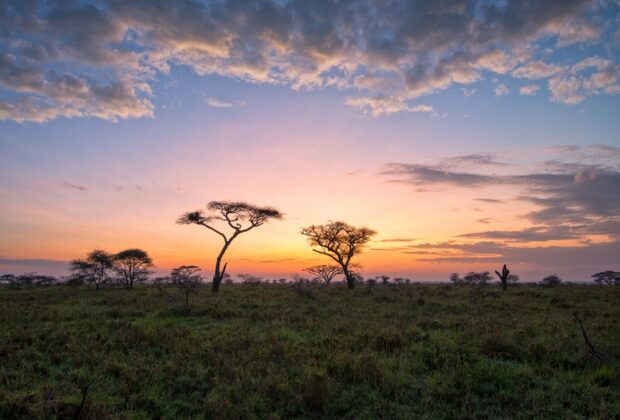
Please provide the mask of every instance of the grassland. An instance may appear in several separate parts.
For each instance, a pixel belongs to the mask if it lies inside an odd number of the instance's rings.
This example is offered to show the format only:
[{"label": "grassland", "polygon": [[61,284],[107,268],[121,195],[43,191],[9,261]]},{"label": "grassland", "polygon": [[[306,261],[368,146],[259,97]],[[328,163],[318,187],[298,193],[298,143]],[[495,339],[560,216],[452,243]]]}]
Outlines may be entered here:
[{"label": "grassland", "polygon": [[[574,286],[550,288],[520,285],[503,292],[494,285],[480,295],[471,288],[441,285],[361,286],[352,291],[337,287],[314,287],[308,296],[300,296],[288,285],[239,286],[224,285],[217,297],[204,288],[191,298],[191,309],[184,309],[184,297],[173,288],[138,287],[132,290],[79,287],[47,287],[23,290],[0,289],[0,418],[66,418],[78,412],[81,418],[289,418],[293,417],[402,418],[584,418],[620,418],[620,287]],[[612,360],[604,364],[582,359],[584,341],[571,313],[577,310],[594,344]]]}]

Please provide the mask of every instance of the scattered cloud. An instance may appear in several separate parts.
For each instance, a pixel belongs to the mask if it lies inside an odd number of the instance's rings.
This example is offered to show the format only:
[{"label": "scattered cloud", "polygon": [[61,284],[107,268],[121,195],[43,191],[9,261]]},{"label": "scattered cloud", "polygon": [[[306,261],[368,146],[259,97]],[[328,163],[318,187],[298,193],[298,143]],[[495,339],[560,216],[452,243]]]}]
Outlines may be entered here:
[{"label": "scattered cloud", "polygon": [[423,238],[389,238],[385,239],[382,239],[375,242],[390,242],[394,243],[403,242],[413,242],[421,239]]},{"label": "scattered cloud", "polygon": [[246,102],[240,101],[236,101],[232,102],[226,101],[213,97],[209,97],[205,99],[205,101],[209,107],[216,108],[231,108],[237,106],[244,106]]},{"label": "scattered cloud", "polygon": [[[586,240],[591,235],[602,235],[612,240],[620,237],[620,168],[604,164],[585,161],[577,162],[553,160],[543,162],[544,171],[521,174],[510,174],[500,175],[458,170],[447,170],[442,162],[435,164],[416,164],[394,163],[386,164],[380,173],[389,177],[390,181],[411,185],[414,188],[438,186],[479,190],[495,187],[500,187],[514,194],[514,200],[533,205],[533,209],[520,216],[534,225],[530,228],[517,232],[503,232],[499,231],[467,233],[461,236],[466,238],[514,240],[518,238],[530,240],[549,240],[572,239]],[[609,149],[611,153],[619,152],[616,147],[600,145],[584,147],[587,152]],[[558,148],[572,154],[583,151],[581,147],[568,146]],[[495,202],[478,198],[482,202]]]},{"label": "scattered cloud", "polygon": [[[538,40],[554,39],[558,48],[577,43],[600,43],[603,6],[594,0],[554,0],[542,2],[447,1],[439,2],[397,0],[393,2],[310,2],[267,0],[252,2],[223,1],[213,2],[151,0],[83,2],[71,1],[48,2],[34,0],[28,2],[8,1],[0,9],[0,88],[0,119],[42,122],[61,117],[94,117],[114,121],[130,118],[152,117],[155,112],[152,89],[158,77],[181,65],[200,76],[217,75],[255,83],[288,85],[293,89],[315,89],[329,87],[356,91],[344,102],[378,116],[401,112],[432,112],[430,105],[413,105],[410,101],[456,85],[473,94],[472,84],[484,79],[488,73],[531,79],[557,77],[550,86],[553,101],[577,104],[585,95],[618,93],[617,66],[612,63],[574,81],[565,73],[570,63],[560,65],[536,60]],[[231,104],[218,98],[217,105]]]},{"label": "scattered cloud", "polygon": [[474,88],[461,88],[461,92],[462,91],[464,96],[469,97],[476,93],[476,89]]},{"label": "scattered cloud", "polygon": [[462,155],[442,160],[439,164],[444,167],[465,166],[505,166],[506,164],[502,162],[497,160],[495,153],[475,153],[477,154]]},{"label": "scattered cloud", "polygon": [[520,95],[526,95],[531,96],[536,95],[540,87],[540,85],[524,85],[526,86],[522,86],[519,90]]},{"label": "scattered cloud", "polygon": [[509,91],[508,87],[504,84],[502,83],[496,87],[494,91],[496,96],[501,96],[505,95],[509,93]]},{"label": "scattered cloud", "polygon": [[503,204],[504,202],[502,200],[489,198],[475,198],[474,200],[486,203],[495,204]]},{"label": "scattered cloud", "polygon": [[62,185],[66,188],[72,189],[80,191],[85,191],[88,189],[84,186],[75,184],[67,182],[66,182]]},{"label": "scattered cloud", "polygon": [[519,67],[512,72],[512,76],[516,78],[535,79],[543,79],[548,78],[557,74],[564,71],[566,69],[561,66],[553,64],[548,64],[542,61],[533,61]]},{"label": "scattered cloud", "polygon": [[412,106],[407,103],[407,98],[400,96],[353,96],[345,98],[345,104],[351,106],[358,108],[375,117],[383,115],[388,115],[393,113],[404,112],[429,113],[433,112],[433,107],[428,105],[418,105]]}]

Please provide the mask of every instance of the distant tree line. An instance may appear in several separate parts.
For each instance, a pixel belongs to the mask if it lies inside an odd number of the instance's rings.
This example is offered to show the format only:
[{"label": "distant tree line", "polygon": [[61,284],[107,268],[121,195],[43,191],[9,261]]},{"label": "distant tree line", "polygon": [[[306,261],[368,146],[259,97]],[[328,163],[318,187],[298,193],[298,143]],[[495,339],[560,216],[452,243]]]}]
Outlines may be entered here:
[{"label": "distant tree line", "polygon": [[115,254],[112,254],[100,249],[93,250],[87,254],[85,258],[71,261],[69,267],[71,272],[70,281],[74,283],[81,283],[94,284],[98,290],[101,285],[112,282],[118,284],[122,284],[127,288],[132,288],[135,284],[145,282],[152,272],[153,263],[151,258],[146,251],[135,248],[121,251]]},{"label": "distant tree line", "polygon": [[[303,270],[313,277],[309,279],[297,276],[293,280],[294,285],[319,284],[331,285],[336,277],[341,275],[348,288],[352,289],[357,284],[365,283],[370,286],[410,284],[412,279],[382,275],[365,280],[357,270],[359,266],[352,262],[353,258],[362,252],[370,240],[377,232],[366,227],[356,227],[342,221],[331,221],[322,225],[311,225],[301,229],[300,233],[306,237],[314,252],[328,257],[334,263],[315,265]],[[61,282],[68,284],[93,284],[97,290],[104,284],[121,284],[130,290],[136,284],[146,282],[152,273],[153,261],[146,251],[132,247],[114,254],[100,249],[91,250],[84,258],[72,260],[69,265],[71,274],[66,280],[34,273],[18,275],[7,274],[0,276],[0,284],[21,287],[42,286]],[[211,285],[212,292],[217,293],[222,283],[231,283],[232,279],[227,272],[228,261],[223,261],[227,251],[236,237],[273,220],[283,219],[283,213],[272,207],[261,207],[240,201],[213,201],[208,203],[207,209],[186,212],[177,219],[177,224],[190,225],[199,225],[218,235],[222,240],[222,246],[216,258]],[[185,292],[185,302],[189,307],[189,297],[204,282],[199,267],[194,265],[185,265],[173,269],[169,275],[152,279],[159,288],[169,284],[177,286]],[[470,272],[462,276],[458,273],[452,273],[448,279],[456,286],[471,285],[484,287],[494,279],[489,271],[479,272]],[[591,275],[593,281],[600,285],[620,285],[620,272],[608,270]],[[505,263],[500,271],[494,270],[503,290],[519,281],[519,276],[511,273]],[[265,283],[278,284],[288,283],[286,279],[266,280],[250,274],[240,274],[240,283],[249,286]],[[542,278],[540,284],[549,288],[564,283],[556,274]]]}]

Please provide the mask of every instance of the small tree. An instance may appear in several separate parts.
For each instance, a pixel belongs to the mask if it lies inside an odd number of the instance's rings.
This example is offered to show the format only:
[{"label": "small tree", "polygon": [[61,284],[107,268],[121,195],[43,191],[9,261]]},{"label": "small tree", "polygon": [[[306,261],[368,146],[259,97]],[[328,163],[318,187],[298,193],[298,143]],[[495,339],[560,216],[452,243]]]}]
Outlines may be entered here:
[{"label": "small tree", "polygon": [[25,273],[17,276],[17,282],[20,287],[23,286],[27,288],[30,288],[34,286],[37,275],[36,273],[32,272],[28,273]]},{"label": "small tree", "polygon": [[335,277],[343,273],[341,267],[334,265],[317,265],[315,266],[309,267],[303,270],[313,275],[317,278],[325,282],[328,286]]},{"label": "small tree", "polygon": [[202,276],[198,273],[202,270],[198,267],[193,265],[184,265],[179,267],[172,269],[170,275],[171,282],[179,288],[184,291],[185,297],[185,304],[188,309],[189,307],[189,295],[196,292],[196,291],[202,282]]},{"label": "small tree", "polygon": [[76,259],[70,262],[71,280],[76,283],[93,283],[98,291],[100,285],[101,285],[107,282],[110,278],[110,273],[113,267],[114,257],[105,251],[96,249],[88,253],[85,259]]},{"label": "small tree", "polygon": [[312,225],[301,230],[301,234],[307,237],[311,245],[319,247],[321,249],[313,249],[313,251],[329,257],[339,264],[346,279],[348,288],[353,288],[355,283],[355,279],[349,267],[352,257],[360,253],[370,239],[377,232],[365,227],[358,228],[341,221],[331,222],[324,225]]},{"label": "small tree", "polygon": [[150,269],[153,265],[152,260],[145,251],[138,249],[127,249],[114,255],[113,260],[113,269],[119,277],[119,280],[128,288],[132,288],[135,283],[146,281],[151,271]]},{"label": "small tree", "polygon": [[0,276],[0,284],[3,285],[7,285],[11,287],[17,286],[18,278],[16,275],[10,274],[5,274]]},{"label": "small tree", "polygon": [[514,284],[520,281],[520,277],[518,275],[514,274],[509,274],[507,280],[509,284]]},{"label": "small tree", "polygon": [[481,286],[486,286],[492,279],[492,278],[489,272],[470,272],[463,277],[464,284],[471,284]]},{"label": "small tree", "polygon": [[390,278],[391,277],[386,275],[377,276],[379,277],[377,278],[381,280],[381,284],[384,286],[388,285],[389,280]]},{"label": "small tree", "polygon": [[[216,233],[223,239],[224,243],[216,259],[212,287],[212,292],[217,293],[226,271],[227,264],[226,262],[222,268],[221,263],[222,259],[233,240],[239,235],[262,225],[271,219],[282,219],[283,215],[281,212],[271,207],[258,207],[254,205],[242,202],[212,201],[207,206],[208,212],[200,210],[192,212],[187,212],[177,219],[177,223],[186,225],[193,224],[202,226]],[[230,233],[226,234],[223,229],[216,226],[218,222],[222,223],[230,229]]]},{"label": "small tree", "polygon": [[593,281],[599,285],[620,286],[620,272],[610,271],[606,271],[600,272],[592,275]]},{"label": "small tree", "polygon": [[544,277],[542,280],[540,284],[546,287],[554,287],[560,285],[563,281],[555,274]]},{"label": "small tree", "polygon": [[255,286],[259,285],[263,282],[263,278],[249,274],[239,274],[239,278],[241,279],[241,284],[247,286]]},{"label": "small tree", "polygon": [[452,273],[449,278],[452,283],[456,285],[462,285],[464,282],[459,273]]},{"label": "small tree", "polygon": [[506,290],[508,283],[508,279],[510,275],[510,271],[504,263],[501,273],[499,271],[495,270],[496,275],[499,277],[501,284],[502,290]]}]

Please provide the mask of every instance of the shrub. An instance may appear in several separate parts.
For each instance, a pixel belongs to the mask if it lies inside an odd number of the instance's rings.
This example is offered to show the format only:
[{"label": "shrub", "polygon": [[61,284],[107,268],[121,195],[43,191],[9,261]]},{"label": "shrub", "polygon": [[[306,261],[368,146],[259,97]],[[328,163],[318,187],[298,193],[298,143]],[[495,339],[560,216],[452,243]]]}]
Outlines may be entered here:
[{"label": "shrub", "polygon": [[545,287],[554,287],[560,285],[563,281],[555,274],[544,277],[541,281],[540,284]]}]

